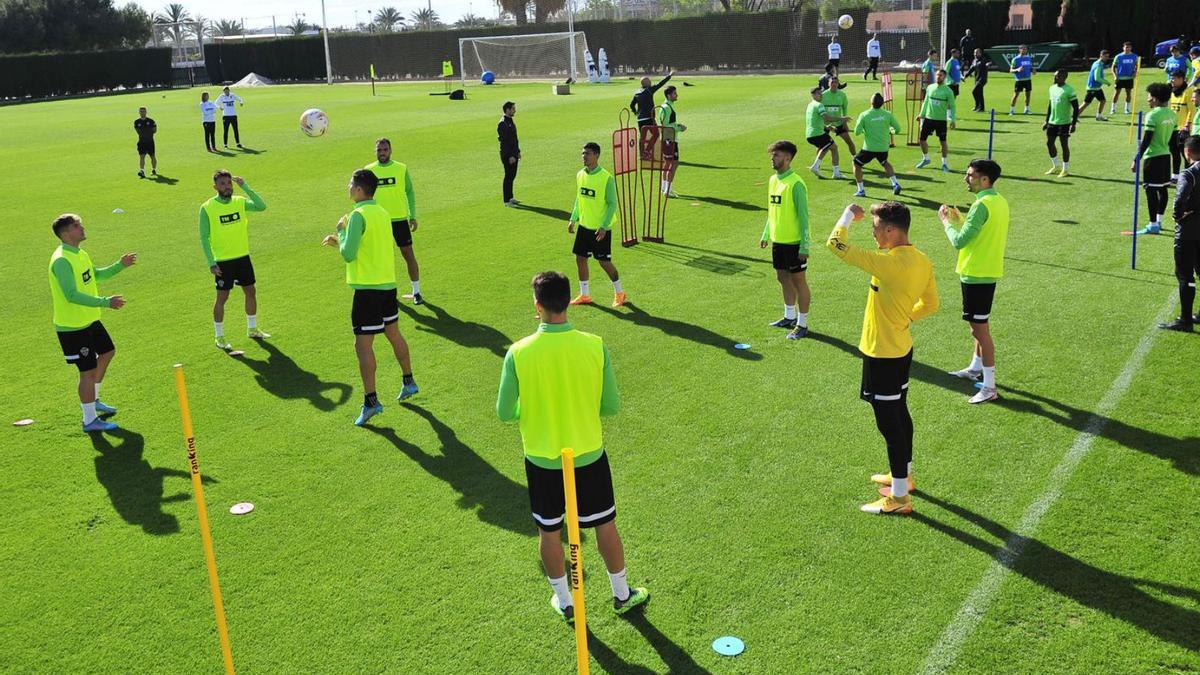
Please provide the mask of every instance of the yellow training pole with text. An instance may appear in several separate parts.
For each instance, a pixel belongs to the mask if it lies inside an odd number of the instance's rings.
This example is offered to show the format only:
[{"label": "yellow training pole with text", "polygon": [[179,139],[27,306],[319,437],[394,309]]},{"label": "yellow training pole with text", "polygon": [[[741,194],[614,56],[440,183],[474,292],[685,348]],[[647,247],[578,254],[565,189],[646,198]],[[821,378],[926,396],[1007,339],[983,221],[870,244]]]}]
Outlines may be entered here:
[{"label": "yellow training pole with text", "polygon": [[209,580],[214,602],[214,607],[225,667],[226,675],[234,675],[234,668],[230,643],[219,583],[214,551],[209,525],[190,413],[182,364],[176,364],[174,368],[175,372],[175,380],[182,418],[182,423],[192,482],[194,489]]},{"label": "yellow training pole with text", "polygon": [[581,544],[576,493],[573,449],[567,448],[562,450],[562,462],[568,535],[569,561],[570,568],[568,574],[574,605],[574,622],[577,652],[577,670],[580,675],[586,675],[590,672],[581,559]]},{"label": "yellow training pole with text", "polygon": [[[1138,93],[1138,85],[1140,73],[1140,62],[1135,69],[1135,75],[1133,87],[1133,92],[1130,96],[1132,100],[1130,119],[1127,142],[1132,144],[1134,136],[1134,129],[1136,125]],[[1114,91],[1114,105],[1116,100],[1116,94]]]}]

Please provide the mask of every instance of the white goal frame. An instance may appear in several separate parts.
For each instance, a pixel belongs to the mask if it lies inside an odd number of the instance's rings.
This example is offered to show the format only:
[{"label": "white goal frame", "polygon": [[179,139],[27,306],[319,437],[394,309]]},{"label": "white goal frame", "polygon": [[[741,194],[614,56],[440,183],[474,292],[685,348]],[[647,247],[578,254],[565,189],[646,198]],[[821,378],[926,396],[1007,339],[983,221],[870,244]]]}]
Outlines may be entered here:
[{"label": "white goal frame", "polygon": [[568,42],[570,55],[570,78],[578,79],[579,74],[576,51],[576,38],[581,37],[587,40],[583,31],[570,31],[564,32],[503,35],[490,35],[459,38],[459,65],[461,86],[466,87],[464,52],[464,44],[479,41],[488,41],[501,42],[509,40],[517,40],[536,37],[557,37],[566,38]]}]

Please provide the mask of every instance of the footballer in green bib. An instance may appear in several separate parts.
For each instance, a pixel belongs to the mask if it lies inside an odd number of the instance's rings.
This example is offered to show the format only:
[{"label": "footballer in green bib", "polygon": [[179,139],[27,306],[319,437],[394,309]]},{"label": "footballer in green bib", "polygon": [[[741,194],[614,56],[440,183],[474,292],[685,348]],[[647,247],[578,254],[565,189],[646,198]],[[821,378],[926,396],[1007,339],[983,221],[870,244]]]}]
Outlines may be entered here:
[{"label": "footballer in green bib", "polygon": [[[271,336],[257,326],[256,276],[250,255],[249,242],[248,213],[265,211],[267,207],[262,198],[239,176],[233,176],[228,170],[217,170],[213,176],[215,195],[202,204],[199,211],[199,238],[206,262],[215,279],[216,295],[213,308],[213,321],[216,346],[226,352],[233,349],[224,332],[225,305],[234,286],[240,286],[244,291],[248,337],[261,340]],[[233,195],[233,187],[235,182],[247,196]]]}]

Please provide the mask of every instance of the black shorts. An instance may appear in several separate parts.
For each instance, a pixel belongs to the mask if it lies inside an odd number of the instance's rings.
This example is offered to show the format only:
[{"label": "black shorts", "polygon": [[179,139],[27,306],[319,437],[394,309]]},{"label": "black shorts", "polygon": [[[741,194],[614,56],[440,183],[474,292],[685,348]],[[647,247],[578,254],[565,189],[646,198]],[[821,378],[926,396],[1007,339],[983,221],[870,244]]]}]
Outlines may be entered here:
[{"label": "black shorts", "polygon": [[860,398],[868,402],[887,401],[901,401],[906,399],[909,382],[909,374],[913,357],[912,349],[905,356],[893,358],[882,358],[863,356]]},{"label": "black shorts", "polygon": [[960,84],[949,84],[949,87],[953,93],[956,98],[960,95]]},{"label": "black shorts", "polygon": [[381,290],[377,289],[354,289],[354,293],[351,314],[352,325],[354,334],[359,335],[378,334],[384,332],[385,327],[398,321],[399,307],[396,289]]},{"label": "black shorts", "polygon": [[840,57],[838,58],[834,58],[828,59],[827,67],[832,67],[836,68],[840,66]]},{"label": "black shorts", "polygon": [[[616,516],[615,500],[609,463],[605,451],[596,461],[575,469],[576,497],[580,528],[592,528],[614,520]],[[532,516],[537,527],[545,531],[559,531],[563,526],[565,511],[565,496],[562,469],[548,469],[535,465],[526,458],[525,467]]]},{"label": "black shorts", "polygon": [[1097,100],[1103,103],[1107,100],[1102,89],[1096,89],[1094,90],[1090,89],[1086,91],[1084,103],[1085,105],[1095,100]]},{"label": "black shorts", "polygon": [[572,250],[575,255],[586,258],[593,257],[598,261],[606,261],[611,260],[611,242],[613,236],[611,232],[600,241],[596,241],[596,230],[589,229],[577,224],[576,229],[576,234]]},{"label": "black shorts", "polygon": [[1116,91],[1119,91],[1123,89],[1131,92],[1133,87],[1134,79],[1117,79],[1115,86]]},{"label": "black shorts", "polygon": [[1020,92],[1022,91],[1031,92],[1032,88],[1032,80],[1014,80],[1014,92]]},{"label": "black shorts", "polygon": [[238,258],[215,262],[222,275],[215,277],[215,286],[217,291],[224,291],[231,290],[235,284],[239,286],[253,286],[256,281],[254,269],[249,255]]},{"label": "black shorts", "polygon": [[75,365],[80,372],[91,371],[97,367],[97,356],[113,351],[115,347],[108,333],[100,321],[96,321],[85,328],[73,331],[56,332],[67,363]]},{"label": "black shorts", "polygon": [[394,240],[397,246],[401,248],[413,245],[412,231],[408,220],[392,220],[392,231]]},{"label": "black shorts", "polygon": [[933,120],[926,118],[922,120],[919,136],[920,140],[925,140],[931,135],[936,134],[940,141],[945,141],[947,137],[947,121],[943,120]]},{"label": "black shorts", "polygon": [[1064,139],[1069,138],[1071,125],[1069,124],[1048,124],[1045,131],[1048,140],[1060,137]]},{"label": "black shorts", "polygon": [[827,132],[821,135],[806,138],[806,142],[819,150],[819,151],[824,149],[834,142],[832,140]]},{"label": "black shorts", "polygon": [[971,323],[986,324],[988,322],[992,307],[994,295],[996,288],[996,283],[966,283],[960,282],[962,298],[962,319]]},{"label": "black shorts", "polygon": [[801,254],[799,244],[792,244],[772,243],[772,261],[774,269],[794,273],[807,272],[808,253]]},{"label": "black shorts", "polygon": [[850,133],[845,124],[840,124],[837,126],[832,128],[831,131],[835,136]]},{"label": "black shorts", "polygon": [[870,151],[863,149],[858,152],[853,158],[853,162],[860,167],[865,166],[875,159],[882,165],[888,163],[889,152],[880,152]]},{"label": "black shorts", "polygon": [[137,143],[137,151],[139,155],[155,155],[155,143],[153,140],[147,141],[139,141]]},{"label": "black shorts", "polygon": [[1170,178],[1171,174],[1171,159],[1170,155],[1161,155],[1142,159],[1142,177],[1143,187],[1165,187],[1171,184]]}]

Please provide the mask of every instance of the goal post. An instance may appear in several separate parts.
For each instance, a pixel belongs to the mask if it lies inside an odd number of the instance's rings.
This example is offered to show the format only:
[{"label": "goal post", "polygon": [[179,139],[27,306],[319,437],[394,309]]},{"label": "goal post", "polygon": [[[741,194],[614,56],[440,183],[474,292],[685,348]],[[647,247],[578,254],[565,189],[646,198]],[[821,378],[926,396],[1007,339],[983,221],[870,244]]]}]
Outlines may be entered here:
[{"label": "goal post", "polygon": [[512,78],[579,79],[578,65],[585,62],[584,54],[588,48],[585,34],[581,31],[516,35],[486,36],[459,38],[459,69],[463,87],[469,78],[478,78],[485,71],[492,71],[498,80]]}]

